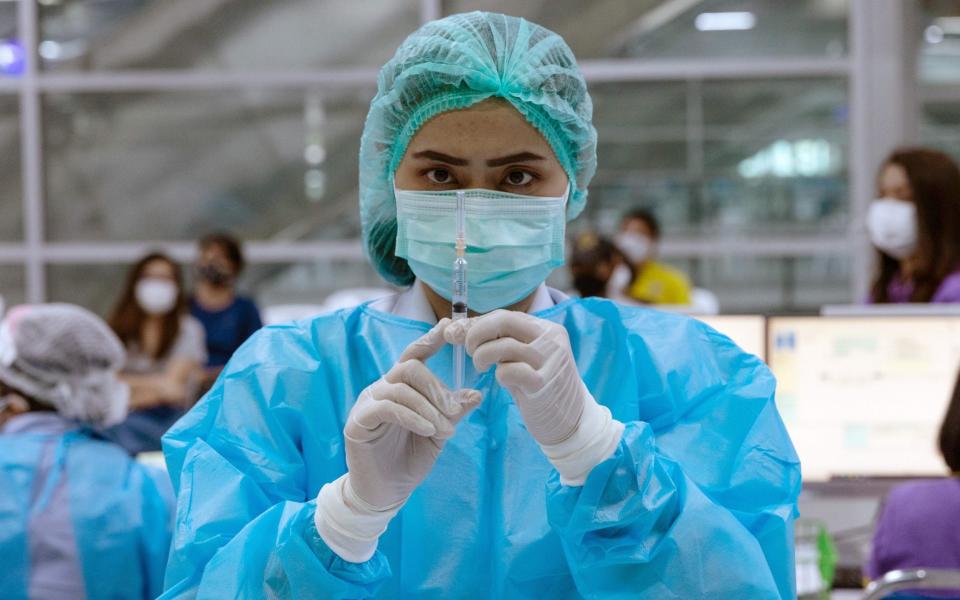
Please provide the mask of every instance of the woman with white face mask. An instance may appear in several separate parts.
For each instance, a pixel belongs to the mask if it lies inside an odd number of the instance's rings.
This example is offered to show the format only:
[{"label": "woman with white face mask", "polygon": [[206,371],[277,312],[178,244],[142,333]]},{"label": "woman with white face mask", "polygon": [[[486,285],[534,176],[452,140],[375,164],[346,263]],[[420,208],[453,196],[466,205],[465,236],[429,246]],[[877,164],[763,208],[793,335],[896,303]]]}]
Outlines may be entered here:
[{"label": "woman with white face mask", "polygon": [[624,215],[621,220],[620,230],[613,241],[630,263],[634,274],[627,291],[628,297],[634,301],[646,304],[683,306],[691,303],[692,288],[689,278],[682,272],[658,260],[657,251],[660,241],[660,225],[654,214],[648,210],[636,209]]},{"label": "woman with white face mask", "polygon": [[884,163],[878,176],[878,198],[869,206],[866,224],[871,241],[878,250],[877,271],[872,287],[870,301],[877,303],[960,303],[960,169],[951,158],[939,151],[917,148],[896,150]]},{"label": "woman with white face mask", "polygon": [[127,360],[121,376],[131,389],[130,414],[125,422],[106,431],[105,435],[132,453],[160,451],[160,438],[196,399],[196,389],[206,358],[205,339],[202,325],[188,314],[180,266],[164,254],[154,253],[143,257],[130,269],[123,292],[108,321],[127,348]]},{"label": "woman with white face mask", "polygon": [[[543,283],[564,260],[565,225],[583,210],[597,158],[590,96],[573,54],[560,36],[528,21],[499,14],[472,12],[428,23],[408,38],[381,71],[360,144],[360,213],[365,245],[371,262],[388,281],[408,289],[395,296],[294,323],[264,328],[238,350],[208,395],[163,438],[167,461],[181,503],[164,598],[793,598],[793,524],[800,485],[799,464],[773,402],[774,380],[765,366],[708,327],[691,319],[597,299],[571,299]],[[451,321],[453,265],[457,249],[466,250],[469,317]],[[454,387],[455,345],[468,355],[462,388]],[[457,243],[457,204],[465,209],[465,244]]]}]

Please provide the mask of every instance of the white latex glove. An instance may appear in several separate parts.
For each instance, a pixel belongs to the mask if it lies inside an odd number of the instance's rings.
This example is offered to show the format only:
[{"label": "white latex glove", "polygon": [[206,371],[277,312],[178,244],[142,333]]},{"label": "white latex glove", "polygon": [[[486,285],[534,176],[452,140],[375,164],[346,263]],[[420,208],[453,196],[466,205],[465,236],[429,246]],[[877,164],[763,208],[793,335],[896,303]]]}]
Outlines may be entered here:
[{"label": "white latex glove", "polygon": [[450,391],[423,363],[445,344],[443,333],[451,320],[445,318],[429,332],[405,349],[394,368],[362,392],[347,419],[344,435],[348,473],[323,487],[318,496],[315,520],[318,532],[332,550],[349,562],[364,562],[372,556],[379,537],[413,491],[428,475],[445,443],[454,434],[456,423],[480,403],[482,396],[477,390]]},{"label": "white latex glove", "polygon": [[483,372],[496,365],[496,380],[510,392],[530,432],[559,472],[563,485],[582,485],[591,470],[614,453],[623,432],[624,424],[612,419],[609,409],[597,403],[579,375],[567,332],[561,325],[520,312],[504,310],[498,310],[488,314],[451,323],[444,333],[450,343],[464,343],[466,352],[472,357],[478,372]]}]

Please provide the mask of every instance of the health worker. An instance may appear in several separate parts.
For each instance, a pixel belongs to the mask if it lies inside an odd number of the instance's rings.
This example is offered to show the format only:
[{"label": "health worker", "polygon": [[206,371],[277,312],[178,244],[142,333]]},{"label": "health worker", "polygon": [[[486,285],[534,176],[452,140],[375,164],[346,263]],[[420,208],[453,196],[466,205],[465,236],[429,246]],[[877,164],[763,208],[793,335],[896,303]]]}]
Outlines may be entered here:
[{"label": "health worker", "polygon": [[82,308],[67,304],[39,304],[14,307],[0,323],[0,565],[0,595],[4,600],[117,599],[154,599],[161,592],[173,521],[174,501],[167,474],[132,460],[122,448],[101,438],[95,430],[122,421],[128,409],[129,387],[117,377],[126,357],[122,343],[102,319]]},{"label": "health worker", "polygon": [[[793,526],[801,480],[798,460],[774,404],[774,379],[764,365],[718,332],[687,318],[595,299],[568,299],[543,283],[564,261],[565,223],[582,212],[597,159],[590,95],[572,52],[558,35],[520,18],[475,11],[428,23],[409,37],[381,71],[365,125],[360,149],[360,212],[366,250],[377,271],[406,292],[351,309],[261,330],[235,354],[211,392],[164,437],[166,457],[178,491],[179,509],[164,598],[793,598]],[[464,191],[470,318],[450,321],[457,191]],[[463,390],[451,390],[454,348],[460,343],[470,358]]]}]

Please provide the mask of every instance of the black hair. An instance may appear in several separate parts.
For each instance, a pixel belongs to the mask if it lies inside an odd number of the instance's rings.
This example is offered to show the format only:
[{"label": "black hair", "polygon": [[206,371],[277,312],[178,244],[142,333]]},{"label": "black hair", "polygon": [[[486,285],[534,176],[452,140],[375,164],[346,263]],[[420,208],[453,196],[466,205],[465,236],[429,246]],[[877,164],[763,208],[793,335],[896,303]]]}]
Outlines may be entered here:
[{"label": "black hair", "polygon": [[654,239],[659,239],[661,232],[660,223],[654,214],[649,210],[641,208],[636,208],[622,215],[621,223],[625,224],[629,221],[636,220],[642,221],[648,226]]},{"label": "black hair", "polygon": [[960,473],[960,375],[953,391],[951,401],[941,426],[939,437],[939,447],[945,461],[953,473]]},{"label": "black hair", "polygon": [[27,403],[29,412],[56,412],[56,408],[29,395],[22,392],[18,389],[9,385],[0,380],[0,397],[11,394],[15,394],[21,397]]},{"label": "black hair", "polygon": [[573,242],[573,249],[569,262],[569,267],[573,280],[573,285],[581,297],[606,297],[609,278],[603,280],[596,273],[597,266],[606,265],[612,267],[619,263],[627,266],[631,272],[631,282],[635,277],[634,267],[629,263],[617,247],[609,239],[592,232],[585,232],[577,236]]}]

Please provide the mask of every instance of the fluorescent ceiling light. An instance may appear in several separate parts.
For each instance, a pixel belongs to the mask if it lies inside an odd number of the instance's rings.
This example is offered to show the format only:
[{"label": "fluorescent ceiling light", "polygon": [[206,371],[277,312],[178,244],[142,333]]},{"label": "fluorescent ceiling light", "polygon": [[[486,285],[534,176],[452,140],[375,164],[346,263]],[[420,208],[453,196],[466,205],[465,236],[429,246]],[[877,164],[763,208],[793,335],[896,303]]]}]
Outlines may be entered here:
[{"label": "fluorescent ceiling light", "polygon": [[698,31],[718,31],[747,30],[751,29],[755,26],[756,20],[755,15],[751,12],[706,12],[698,15],[695,20],[695,26]]},{"label": "fluorescent ceiling light", "polygon": [[930,25],[932,26],[927,27],[924,34],[925,40],[930,44],[937,44],[943,41],[944,37],[944,31],[939,27],[935,25]]},{"label": "fluorescent ceiling light", "polygon": [[38,50],[41,57],[46,60],[55,61],[62,57],[62,47],[57,41],[47,40],[40,43]]}]

